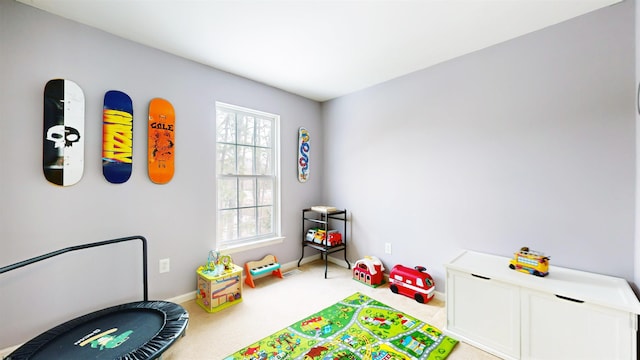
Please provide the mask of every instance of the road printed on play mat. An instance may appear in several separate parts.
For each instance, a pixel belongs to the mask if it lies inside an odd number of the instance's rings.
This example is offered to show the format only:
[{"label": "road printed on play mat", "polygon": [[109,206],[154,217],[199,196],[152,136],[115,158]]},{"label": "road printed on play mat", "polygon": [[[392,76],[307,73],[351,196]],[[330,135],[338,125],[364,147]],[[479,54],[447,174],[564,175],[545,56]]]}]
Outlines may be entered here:
[{"label": "road printed on play mat", "polygon": [[362,294],[356,293],[340,302],[312,315],[225,358],[225,360],[274,359],[326,359],[357,360],[366,359],[381,360],[404,359],[443,359],[447,357],[458,341],[443,334],[439,329]]}]

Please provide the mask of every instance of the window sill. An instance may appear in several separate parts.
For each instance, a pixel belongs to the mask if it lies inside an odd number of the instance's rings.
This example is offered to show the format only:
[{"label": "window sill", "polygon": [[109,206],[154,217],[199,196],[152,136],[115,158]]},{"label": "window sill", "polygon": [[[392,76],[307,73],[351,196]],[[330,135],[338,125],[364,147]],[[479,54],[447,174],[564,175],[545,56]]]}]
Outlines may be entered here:
[{"label": "window sill", "polygon": [[276,237],[239,245],[226,247],[219,249],[222,254],[228,255],[254,249],[273,245],[283,243],[285,238],[283,237]]}]

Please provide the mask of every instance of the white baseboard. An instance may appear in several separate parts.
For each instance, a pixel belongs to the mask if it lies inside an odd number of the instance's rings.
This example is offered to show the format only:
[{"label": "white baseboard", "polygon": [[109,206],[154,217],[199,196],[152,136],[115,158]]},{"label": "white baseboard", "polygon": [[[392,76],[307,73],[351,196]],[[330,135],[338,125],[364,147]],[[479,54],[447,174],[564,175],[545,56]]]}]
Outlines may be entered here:
[{"label": "white baseboard", "polygon": [[[193,291],[167,299],[165,300],[167,301],[179,304],[195,299],[197,295],[197,291]],[[0,359],[2,359],[22,345],[22,344],[2,349],[0,349]],[[298,267],[298,261],[293,261],[281,265],[282,271],[285,272]],[[344,260],[329,256],[328,261],[330,262],[346,268],[347,264]],[[320,253],[315,255],[303,258],[300,264],[305,264],[320,259]],[[445,294],[441,292],[435,291],[435,298],[444,302],[445,300]],[[385,279],[388,284],[388,274],[385,273]]]},{"label": "white baseboard", "polygon": [[[171,298],[166,300],[167,301],[179,304],[195,299],[198,293],[194,290],[194,291]],[[295,260],[281,265],[281,270],[285,272],[298,267],[298,261]],[[337,258],[329,256],[328,261],[334,264],[347,268],[347,263],[342,259]],[[302,265],[320,259],[320,254],[315,254],[315,255],[303,258],[300,264]],[[436,290],[435,295],[435,299],[445,302],[445,294]],[[384,274],[387,284],[388,282],[388,275],[387,273]]]},{"label": "white baseboard", "polygon": [[[281,264],[281,268],[283,271],[287,271],[298,267],[298,261],[293,261],[283,264]],[[320,254],[315,254],[315,255],[303,258],[300,263],[302,265],[309,263],[316,260],[320,258]]]},{"label": "white baseboard", "polygon": [[[337,258],[329,256],[328,261],[346,268],[347,267],[347,263],[342,259]],[[444,293],[435,290],[435,294],[434,298],[436,299],[444,302],[446,298]],[[385,280],[388,284],[389,280],[388,278],[389,274],[388,273],[384,273]]]},{"label": "white baseboard", "polygon": [[171,298],[165,300],[165,301],[172,302],[178,304],[186,302],[195,299],[197,295],[197,291],[194,290],[194,291],[184,294]]},{"label": "white baseboard", "polygon": [[[191,300],[196,299],[197,293],[196,289],[195,291],[190,292],[167,299],[165,301],[176,303],[178,304],[186,302]],[[284,272],[298,267],[298,261],[293,261],[281,265],[281,270]],[[320,254],[315,255],[303,258],[300,264],[302,265],[316,260],[320,258]],[[330,257],[328,261],[332,261]],[[346,262],[344,266],[346,267]]]}]

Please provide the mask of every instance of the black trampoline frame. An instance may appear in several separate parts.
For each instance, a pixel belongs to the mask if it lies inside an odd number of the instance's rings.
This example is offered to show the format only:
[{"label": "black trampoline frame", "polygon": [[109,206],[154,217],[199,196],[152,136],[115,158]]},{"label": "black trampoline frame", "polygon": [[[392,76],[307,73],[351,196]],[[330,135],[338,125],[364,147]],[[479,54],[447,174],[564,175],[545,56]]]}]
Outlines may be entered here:
[{"label": "black trampoline frame", "polygon": [[69,252],[106,245],[128,241],[139,240],[142,242],[143,271],[143,300],[148,302],[148,282],[147,261],[148,263],[147,254],[147,241],[145,237],[137,235],[135,236],[125,237],[91,243],[73,246],[55,251],[39,256],[35,257],[13,264],[0,268],[0,274],[13,270],[44,260]]},{"label": "black trampoline frame", "polygon": [[165,323],[156,336],[148,340],[145,345],[119,358],[122,359],[152,359],[159,358],[165,350],[169,348],[177,338],[184,335],[188,322],[189,316],[185,309],[179,305],[165,301],[148,301],[147,241],[145,237],[137,235],[73,246],[55,251],[0,268],[0,274],[69,252],[118,243],[122,242],[140,240],[142,244],[143,272],[143,301],[118,305],[93,312],[68,321],[48,330],[25,343],[6,357],[7,360],[28,358],[40,348],[64,332],[74,328],[78,324],[82,324],[93,319],[105,316],[110,313],[122,310],[140,309],[145,310],[149,309],[161,312],[165,318]]}]

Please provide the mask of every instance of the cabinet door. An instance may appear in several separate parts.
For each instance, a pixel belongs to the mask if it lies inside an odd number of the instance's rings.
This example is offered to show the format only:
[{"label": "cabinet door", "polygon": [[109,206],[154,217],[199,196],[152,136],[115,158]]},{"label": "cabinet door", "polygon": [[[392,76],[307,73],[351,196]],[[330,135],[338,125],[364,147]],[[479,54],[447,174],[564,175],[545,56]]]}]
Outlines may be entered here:
[{"label": "cabinet door", "polygon": [[448,270],[447,277],[446,306],[447,310],[447,331],[478,347],[493,353],[504,358],[520,358],[520,306],[519,287],[510,285],[484,277],[456,271]]},{"label": "cabinet door", "polygon": [[625,312],[588,304],[575,299],[564,298],[549,294],[523,289],[521,294],[522,298],[522,358],[551,360],[556,359],[635,359],[636,333],[637,320],[633,315]]}]

